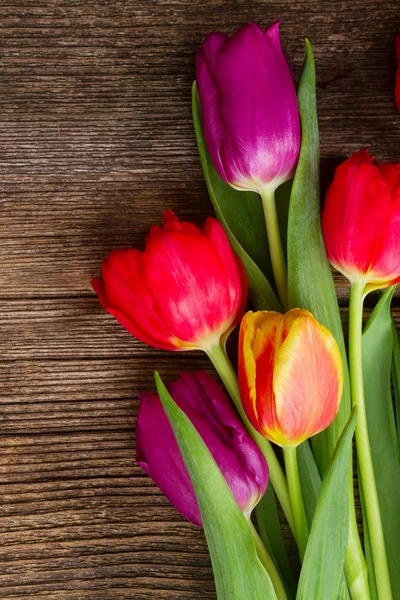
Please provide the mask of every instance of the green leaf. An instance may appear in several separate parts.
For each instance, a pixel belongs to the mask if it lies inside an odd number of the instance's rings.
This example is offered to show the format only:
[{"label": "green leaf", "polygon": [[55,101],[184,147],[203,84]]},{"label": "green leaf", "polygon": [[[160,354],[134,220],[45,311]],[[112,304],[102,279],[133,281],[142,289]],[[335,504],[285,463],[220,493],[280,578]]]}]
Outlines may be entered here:
[{"label": "green leaf", "polygon": [[216,216],[223,226],[234,251],[238,255],[242,262],[247,275],[249,286],[249,294],[253,303],[260,309],[281,310],[279,302],[265,274],[273,281],[263,210],[260,197],[255,192],[242,192],[235,190],[221,179],[215,168],[207,151],[203,135],[200,104],[195,81],[192,90],[192,101],[193,119],[200,158],[206,183]]},{"label": "green leaf", "polygon": [[250,530],[224,478],[204,442],[189,419],[174,402],[168,393],[157,372],[155,378],[158,393],[175,435],[180,450],[191,479],[199,506],[212,563],[218,600],[276,600],[276,595],[268,574],[259,561]]},{"label": "green leaf", "polygon": [[321,482],[321,478],[308,440],[298,446],[297,451],[298,464],[303,498],[308,524],[311,526],[320,490]]},{"label": "green leaf", "polygon": [[323,474],[338,439],[350,415],[350,396],[349,379],[343,333],[335,289],[329,263],[326,256],[320,220],[319,179],[319,143],[315,87],[315,68],[311,45],[306,40],[306,51],[298,94],[302,131],[302,142],[299,160],[293,184],[290,202],[288,226],[288,273],[289,303],[290,307],[306,308],[315,315],[318,321],[328,328],[337,340],[342,354],[345,383],[339,412],[335,420],[328,429],[312,438],[313,450],[320,473]]},{"label": "green leaf", "polygon": [[269,485],[263,497],[255,509],[258,528],[260,536],[283,580],[289,593],[294,597],[296,588],[285,545],[280,524],[275,496],[272,485]]},{"label": "green leaf", "polygon": [[[370,600],[379,600],[376,585],[372,555],[371,543],[370,540],[368,524],[366,519],[364,519],[363,524],[364,545],[365,549],[365,557],[367,566],[368,574],[368,579],[370,591]],[[365,506],[361,478],[358,472],[358,478],[360,501],[363,516],[365,513]]]},{"label": "green leaf", "polygon": [[[306,515],[310,529],[311,527],[317,503],[321,485],[321,479],[309,442],[305,440],[297,449],[299,470],[303,499],[305,507]],[[342,599],[350,600],[348,588],[344,575],[343,575],[338,599]]]},{"label": "green leaf", "polygon": [[393,349],[392,372],[392,376],[394,395],[396,410],[397,434],[397,444],[400,453],[400,342],[399,335],[397,331],[395,322],[393,320],[392,324],[393,340]]},{"label": "green leaf", "polygon": [[348,598],[348,594],[347,587],[345,582],[342,582],[341,586],[340,584],[340,590],[338,596],[338,600],[345,600]]},{"label": "green leaf", "polygon": [[289,211],[291,191],[293,183],[293,178],[279,186],[275,192],[275,201],[277,213],[282,245],[286,261],[287,261],[287,234]]},{"label": "green leaf", "polygon": [[390,377],[393,347],[392,320],[390,310],[390,305],[394,288],[390,288],[381,298],[372,313],[365,328],[363,335],[363,359],[364,389],[369,436],[381,514],[383,530],[393,594],[393,598],[400,598],[400,512],[399,508],[400,488],[400,465],[398,459],[398,448],[397,437],[393,429],[393,407],[390,389]]},{"label": "green leaf", "polygon": [[350,419],[342,435],[339,440],[331,462],[323,478],[301,572],[296,600],[308,600],[312,598],[320,600],[335,600],[345,589],[343,578],[343,568],[348,539],[349,521],[348,476],[350,452],[356,421],[356,409],[353,409]]}]

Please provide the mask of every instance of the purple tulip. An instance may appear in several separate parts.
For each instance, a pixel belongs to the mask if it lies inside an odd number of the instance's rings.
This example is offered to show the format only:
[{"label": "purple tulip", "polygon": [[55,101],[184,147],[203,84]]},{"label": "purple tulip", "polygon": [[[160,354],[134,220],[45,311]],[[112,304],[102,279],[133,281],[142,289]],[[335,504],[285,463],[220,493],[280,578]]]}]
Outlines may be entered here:
[{"label": "purple tulip", "polygon": [[[175,402],[189,418],[204,441],[226,480],[240,508],[245,515],[249,515],[264,493],[268,482],[268,469],[264,458],[255,442],[250,438],[243,425],[224,393],[211,376],[200,371],[195,374],[182,373],[179,379],[167,385],[168,390]],[[168,419],[157,394],[144,392],[139,395],[140,405],[136,434],[136,460],[183,516],[200,527],[202,523],[199,509],[193,488]]]},{"label": "purple tulip", "polygon": [[230,38],[223,33],[215,33],[208,36],[197,55],[196,77],[201,106],[205,141],[215,167],[222,178],[235,189],[259,191],[267,189],[274,190],[294,175],[300,148],[300,124],[297,97],[291,69],[281,49],[279,33],[279,22],[275,22],[264,32],[258,25],[251,23],[240,28]]}]

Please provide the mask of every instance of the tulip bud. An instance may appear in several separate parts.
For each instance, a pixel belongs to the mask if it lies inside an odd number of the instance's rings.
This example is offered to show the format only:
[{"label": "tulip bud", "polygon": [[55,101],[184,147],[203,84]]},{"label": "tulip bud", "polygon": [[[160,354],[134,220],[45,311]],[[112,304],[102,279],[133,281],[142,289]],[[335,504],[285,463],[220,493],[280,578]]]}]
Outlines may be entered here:
[{"label": "tulip bud", "polygon": [[240,330],[239,347],[239,385],[244,409],[253,426],[263,435],[271,441],[281,446],[295,446],[329,426],[338,412],[342,392],[343,382],[341,355],[335,339],[327,329],[318,323],[311,313],[302,309],[292,309],[284,315],[271,311],[248,312],[243,318]]},{"label": "tulip bud", "polygon": [[300,148],[300,124],[297,98],[291,69],[281,49],[278,21],[264,31],[254,23],[243,26],[230,37],[220,33],[209,34],[197,55],[196,78],[201,107],[205,140],[212,160],[220,176],[233,187],[240,190],[251,190],[259,192],[266,189],[274,190],[294,175]]},{"label": "tulip bud", "polygon": [[365,281],[370,290],[389,286],[400,281],[400,164],[378,164],[365,150],[361,150],[345,161],[337,168],[334,179],[328,191],[322,217],[322,225],[328,259],[334,267],[346,276],[350,282]]},{"label": "tulip bud", "polygon": [[[243,513],[248,517],[264,493],[268,482],[268,469],[265,460],[258,447],[250,437],[222,390],[210,375],[200,371],[195,374],[182,373],[179,379],[167,385],[167,389],[176,403],[188,417],[205,443],[221,471]],[[140,394],[140,406],[136,432],[137,462],[153,480],[170,501],[184,517],[197,525],[201,526],[201,517],[193,487],[169,422],[158,395],[145,392]]]},{"label": "tulip bud", "polygon": [[164,216],[165,222],[164,227],[152,227],[146,241],[146,249],[142,252],[136,249],[114,250],[103,263],[102,278],[93,280],[92,285],[98,296],[103,307],[110,313],[133,335],[149,345],[168,350],[188,350],[198,348],[208,350],[219,343],[221,336],[226,335],[240,321],[247,298],[247,282],[241,262],[233,253],[221,224],[214,218],[208,218],[203,231],[193,224],[179,221],[171,211],[165,211]]}]

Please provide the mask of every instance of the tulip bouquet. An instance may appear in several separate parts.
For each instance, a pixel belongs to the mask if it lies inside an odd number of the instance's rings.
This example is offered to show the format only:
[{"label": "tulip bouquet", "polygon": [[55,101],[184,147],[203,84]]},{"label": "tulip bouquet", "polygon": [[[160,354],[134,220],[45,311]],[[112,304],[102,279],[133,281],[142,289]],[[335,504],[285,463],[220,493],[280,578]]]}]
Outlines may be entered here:
[{"label": "tulip bouquet", "polygon": [[[193,118],[203,172],[217,219],[209,217],[203,228],[180,220],[170,211],[164,212],[164,225],[151,228],[144,250],[114,250],[103,263],[102,278],[92,281],[101,303],[130,333],[149,346],[172,351],[202,350],[207,354],[226,390],[208,372],[182,373],[178,380],[164,384],[156,372],[154,391],[141,392],[136,435],[137,461],[186,519],[205,529],[219,600],[287,599],[358,600],[400,598],[400,413],[400,342],[389,311],[395,285],[400,279],[400,164],[379,164],[363,149],[338,167],[320,219],[319,186],[319,149],[313,54],[308,40],[297,91],[290,66],[281,48],[278,22],[264,31],[254,24],[243,26],[230,37],[219,33],[208,36],[198,53],[193,98]],[[349,317],[348,355],[329,262],[351,282]],[[292,572],[282,535],[279,513],[290,528],[297,545],[301,566],[300,575]],[[354,432],[363,524],[363,545],[357,525],[353,484],[352,441]],[[226,352],[226,338],[239,325],[237,373]],[[371,292],[376,305],[363,329],[363,300]]]}]

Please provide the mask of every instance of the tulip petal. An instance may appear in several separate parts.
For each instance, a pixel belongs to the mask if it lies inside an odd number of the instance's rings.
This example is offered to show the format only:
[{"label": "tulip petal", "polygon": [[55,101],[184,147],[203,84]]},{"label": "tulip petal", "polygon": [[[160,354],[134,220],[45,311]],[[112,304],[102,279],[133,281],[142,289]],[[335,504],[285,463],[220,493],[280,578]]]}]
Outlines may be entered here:
[{"label": "tulip petal", "polygon": [[247,301],[247,279],[240,261],[233,253],[227,237],[220,222],[214,219],[208,218],[205,225],[204,234],[209,240],[216,250],[221,259],[223,265],[227,276],[227,284],[229,292],[230,302],[230,312],[237,314],[240,320]]},{"label": "tulip petal", "polygon": [[216,343],[224,331],[228,329],[236,315],[230,311],[231,302],[226,273],[221,259],[214,247],[205,236],[191,236],[179,231],[167,231],[153,228],[148,239],[146,250],[142,256],[142,282],[151,294],[154,304],[154,310],[170,331],[179,333],[179,339],[190,344],[210,337],[210,343]]},{"label": "tulip petal", "polygon": [[239,257],[235,255],[235,260],[239,274],[241,290],[241,299],[236,318],[233,322],[231,327],[233,328],[237,326],[240,322],[244,313],[246,306],[248,298],[248,281],[245,269],[243,264]]},{"label": "tulip petal", "polygon": [[255,335],[255,329],[253,321],[253,313],[250,311],[244,315],[241,323],[239,337],[238,377],[240,389],[240,394],[244,410],[254,428],[260,431],[259,418],[258,420],[256,401],[257,401],[256,378],[256,368],[254,358],[252,351],[252,345]]},{"label": "tulip petal", "polygon": [[220,107],[219,100],[219,93],[215,75],[217,55],[223,45],[229,37],[221,33],[215,33],[208,36],[205,40],[203,46],[196,55],[196,77],[201,105],[205,118],[203,123],[205,139],[214,165],[222,179],[227,180],[225,169],[221,160],[219,151],[223,134],[223,118]]},{"label": "tulip petal", "polygon": [[390,286],[400,282],[400,263],[399,259],[400,253],[400,203],[398,203],[394,209],[384,242],[379,251],[378,255],[375,257],[373,266],[368,274],[369,289]]},{"label": "tulip petal", "polygon": [[248,312],[242,320],[239,344],[240,349],[239,360],[239,379],[243,406],[250,421],[257,430],[276,443],[280,444],[284,443],[275,406],[275,400],[273,390],[273,375],[277,340],[283,317],[280,313],[272,311],[260,311],[256,313]]},{"label": "tulip petal", "polygon": [[[199,236],[203,234],[199,227],[192,223],[179,220],[174,213],[170,210],[166,210],[163,214],[164,218],[164,224],[163,229],[166,231],[183,231],[187,233],[192,233]],[[159,230],[161,228],[155,227]]]},{"label": "tulip petal", "polygon": [[[165,325],[154,310],[152,297],[141,283],[141,253],[136,249],[114,250],[103,263],[102,272],[103,280],[99,279],[92,280],[92,286],[98,295],[102,306],[119,321],[121,325],[137,338],[152,346],[173,350],[183,345]],[[135,291],[131,284],[132,279],[135,283]]]},{"label": "tulip petal", "polygon": [[368,282],[374,287],[386,287],[394,284],[400,281],[400,164],[384,164],[378,167],[390,191],[392,200],[390,220],[386,231],[382,230],[382,242],[373,258],[371,268],[368,274]]},{"label": "tulip petal", "polygon": [[133,323],[121,312],[109,304],[103,280],[101,279],[94,279],[92,282],[92,287],[98,296],[102,307],[118,321],[122,327],[126,329],[129,333],[147,345],[166,350],[177,350],[176,346],[163,341],[156,342],[148,337],[141,330],[137,329]]},{"label": "tulip petal", "polygon": [[[158,395],[144,392],[139,395],[140,407],[136,430],[136,461],[153,480],[164,494],[177,509],[180,513],[197,526],[202,526],[201,517],[194,491],[171,427]],[[158,427],[153,427],[156,422]]]},{"label": "tulip petal", "polygon": [[377,250],[381,245],[383,233],[387,231],[392,211],[392,204],[390,191],[379,170],[366,150],[361,150],[343,163],[337,168],[333,182],[328,191],[322,221],[327,254],[332,265],[340,271],[351,281],[364,277],[369,270]]},{"label": "tulip petal", "polygon": [[276,410],[282,432],[289,444],[296,445],[326,428],[336,416],[339,406],[343,384],[340,352],[334,338],[326,328],[319,324],[309,312],[298,309],[295,318],[291,314],[285,335],[285,323],[283,329],[283,342],[276,355],[273,383],[276,405]]}]

